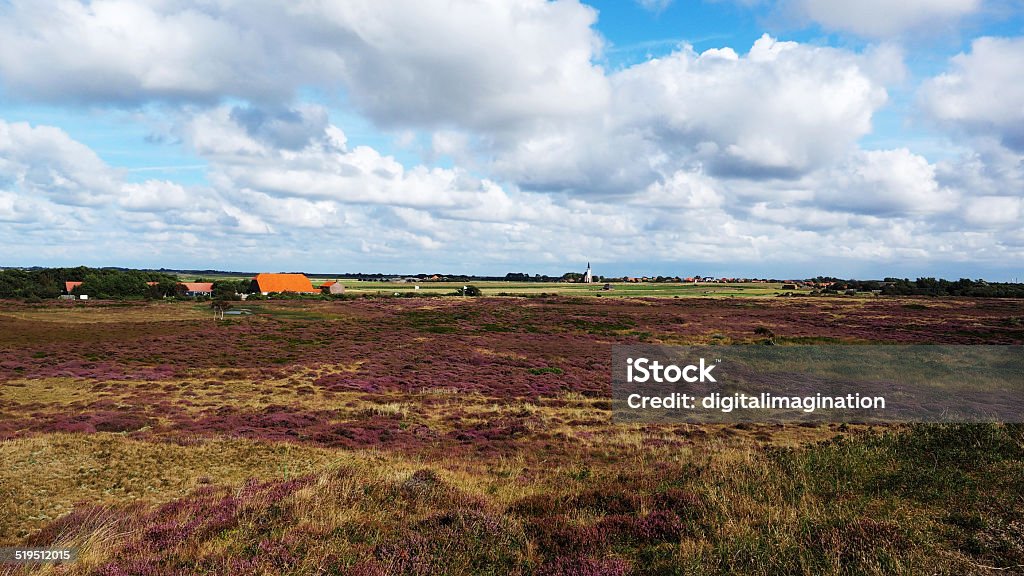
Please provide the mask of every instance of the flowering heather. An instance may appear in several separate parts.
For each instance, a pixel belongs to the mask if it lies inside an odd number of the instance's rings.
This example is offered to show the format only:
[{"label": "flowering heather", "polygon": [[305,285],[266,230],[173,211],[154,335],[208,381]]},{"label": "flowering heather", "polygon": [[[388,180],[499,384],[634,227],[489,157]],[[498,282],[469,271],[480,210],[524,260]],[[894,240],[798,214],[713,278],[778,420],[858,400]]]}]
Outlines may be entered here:
[{"label": "flowering heather", "polygon": [[586,557],[563,557],[540,567],[536,576],[624,576],[631,573],[630,564],[621,558],[610,558],[598,559]]},{"label": "flowering heather", "polygon": [[[768,329],[777,340],[912,343],[1024,343],[1024,326],[1006,320],[1024,315],[1024,306],[1018,300],[922,299],[923,304],[909,306],[904,299],[847,300],[709,299],[587,300],[552,297],[544,300],[482,299],[451,301],[411,299],[273,303],[278,314],[255,315],[217,324],[201,319],[153,323],[112,321],[119,312],[113,307],[106,322],[56,325],[0,314],[0,379],[66,377],[93,380],[176,380],[202,368],[232,369],[246,376],[277,377],[284,368],[335,366],[364,361],[357,373],[326,373],[316,384],[333,390],[407,391],[447,385],[501,395],[534,396],[573,390],[597,395],[606,391],[607,345],[613,342],[705,343],[757,341]],[[300,308],[304,314],[285,314]]]},{"label": "flowering heather", "polygon": [[480,574],[568,576],[643,574],[779,574],[983,573],[991,566],[1006,574],[1023,565],[1024,436],[1019,426],[880,427],[833,425],[616,425],[609,420],[610,346],[615,343],[862,343],[1024,343],[1024,303],[1014,300],[900,299],[545,299],[428,298],[258,303],[254,314],[216,323],[189,304],[0,306],[0,544],[73,545],[83,550],[79,563],[53,568],[55,574]]}]

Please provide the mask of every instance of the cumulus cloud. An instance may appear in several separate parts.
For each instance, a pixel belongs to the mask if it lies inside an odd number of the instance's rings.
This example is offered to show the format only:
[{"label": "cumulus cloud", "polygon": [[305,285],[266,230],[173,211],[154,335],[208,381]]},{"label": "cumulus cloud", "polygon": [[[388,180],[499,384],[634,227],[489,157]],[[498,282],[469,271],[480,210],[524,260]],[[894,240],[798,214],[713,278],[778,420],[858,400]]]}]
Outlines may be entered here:
[{"label": "cumulus cloud", "polygon": [[128,211],[161,211],[186,208],[190,203],[190,195],[186,188],[173,182],[152,180],[141,183],[131,183],[123,186],[123,194],[120,200],[120,205]]},{"label": "cumulus cloud", "polygon": [[858,138],[870,132],[872,114],[887,101],[886,90],[865,71],[865,59],[848,51],[777,41],[765,34],[742,56],[729,48],[711,49],[699,54],[687,45],[667,56],[630,67],[611,76],[612,102],[608,113],[574,129],[542,132],[520,141],[500,159],[496,169],[519,182],[542,188],[578,187],[583,190],[601,190],[601,183],[610,190],[639,190],[681,168],[703,165],[713,176],[795,177],[845,156]]},{"label": "cumulus cloud", "polygon": [[194,115],[185,129],[186,138],[198,153],[211,161],[211,178],[214,184],[226,190],[249,190],[272,196],[335,201],[350,204],[384,204],[396,206],[458,206],[476,198],[482,184],[459,169],[446,169],[418,166],[408,169],[393,158],[367,146],[348,147],[347,139],[340,128],[318,120],[326,117],[322,108],[312,107],[278,113],[275,117],[275,131],[289,134],[291,138],[305,143],[294,150],[265,137],[265,126],[263,122],[252,123],[249,118],[265,118],[267,113],[248,107],[220,107]]},{"label": "cumulus cloud", "polygon": [[24,122],[10,123],[0,120],[0,182],[6,181],[27,196],[47,199],[56,204],[76,206],[98,205],[110,200],[116,191],[119,176],[88,147],[72,139],[61,129],[48,126],[34,127]]},{"label": "cumulus cloud", "polygon": [[905,0],[898,2],[886,0],[862,0],[858,1],[838,0],[791,0],[785,7],[796,15],[817,22],[826,29],[842,31],[873,38],[894,36],[908,31],[940,28],[978,11],[982,6],[982,0]]},{"label": "cumulus cloud", "polygon": [[452,124],[490,130],[513,129],[525,121],[559,120],[602,108],[608,92],[602,70],[591,62],[603,43],[592,26],[596,21],[596,11],[573,0],[562,1],[528,0],[520,2],[449,2],[441,0],[380,3],[364,0],[353,3],[334,4],[325,9],[324,22],[335,33],[357,37],[337,53],[344,62],[345,85],[355,104],[381,125],[410,124],[441,126]]},{"label": "cumulus cloud", "polygon": [[983,37],[973,41],[970,52],[957,55],[951,59],[948,71],[926,82],[921,89],[922,100],[928,112],[940,122],[974,135],[997,137],[1005,147],[1024,153],[1024,84],[1019,80],[1024,66],[1024,38],[1001,38]]},{"label": "cumulus cloud", "polygon": [[912,153],[906,149],[862,151],[856,153],[845,163],[827,172],[825,177],[817,184],[816,203],[820,206],[840,209],[856,213],[883,216],[948,212],[957,207],[959,198],[956,191],[940,186],[936,179],[936,168],[923,157]]},{"label": "cumulus cloud", "polygon": [[575,121],[540,125],[531,133],[493,136],[476,146],[487,151],[486,170],[531,190],[569,192],[623,197],[643,192],[653,183],[664,182],[677,172],[701,170],[714,177],[771,178],[795,178],[843,159],[855,148],[856,140],[870,132],[873,114],[888,101],[883,82],[902,75],[902,52],[888,45],[863,54],[776,40],[766,35],[757,40],[745,55],[728,48],[712,49],[699,53],[687,45],[664,57],[626,68],[609,76],[611,100],[605,111]]},{"label": "cumulus cloud", "polygon": [[600,107],[607,95],[603,72],[590,61],[602,49],[599,35],[592,29],[597,12],[575,1],[455,2],[425,0],[282,3],[266,0],[239,3],[232,0],[187,1],[183,0],[53,0],[46,2],[15,0],[0,4],[0,37],[4,38],[0,69],[7,92],[46,101],[125,102],[169,101],[214,102],[230,96],[265,103],[287,103],[301,86],[340,91],[380,125],[412,124],[442,126],[449,123],[478,128],[511,129],[540,117],[561,118]]},{"label": "cumulus cloud", "polygon": [[[157,102],[165,139],[185,147],[208,167],[202,185],[160,179],[135,182],[58,128],[0,122],[0,222],[0,242],[30,254],[51,254],[45,230],[59,225],[104,253],[153,258],[179,252],[210,261],[203,248],[215,240],[225,261],[339,265],[360,261],[380,268],[443,266],[465,270],[505,263],[558,263],[568,259],[761,263],[776,262],[858,262],[1021,257],[1024,237],[1013,231],[1021,216],[1023,95],[1013,73],[1024,66],[1020,40],[981,39],[922,90],[920,102],[941,125],[971,136],[971,151],[936,164],[908,149],[862,150],[857,146],[888,99],[886,85],[905,79],[903,50],[894,42],[854,51],[760,37],[752,46],[697,51],[691,46],[614,72],[602,70],[595,11],[575,0],[500,2],[399,1],[293,2],[214,0],[53,0],[46,2],[0,1],[0,74],[5,96],[45,102],[130,107],[144,116]],[[865,4],[793,2],[825,27],[878,38],[970,14],[977,2],[934,1],[915,16],[905,5],[886,7],[883,25],[862,20]],[[376,142],[337,120],[357,112],[405,146],[399,158],[365,142]],[[428,163],[411,162],[408,151],[423,145]],[[331,105],[345,109],[332,122]]]},{"label": "cumulus cloud", "polygon": [[[135,102],[168,101],[214,102],[236,97],[255,104],[234,109],[235,120],[249,135],[240,145],[301,150],[326,121],[297,108],[293,98],[301,87],[343,91],[348,101],[382,128],[438,130],[432,141],[436,153],[455,156],[461,164],[532,190],[617,193],[640,190],[676,171],[700,162],[712,174],[795,176],[835,158],[870,129],[871,114],[887,101],[879,76],[899,68],[899,58],[891,49],[866,58],[846,51],[762,38],[742,57],[728,47],[697,53],[687,46],[669,56],[608,75],[595,62],[603,42],[593,27],[598,13],[574,0],[505,2],[394,2],[298,3],[166,0],[116,0],[31,2],[16,0],[0,6],[0,31],[6,43],[0,54],[0,73],[8,93],[52,101]],[[198,146],[227,146],[232,134],[212,132],[210,138],[192,140]],[[26,63],[47,61],[46,68]]]},{"label": "cumulus cloud", "polygon": [[1018,228],[1024,219],[1024,199],[1018,197],[996,196],[983,196],[968,199],[963,217],[968,223],[988,228],[992,227],[1001,228],[1011,224]]},{"label": "cumulus cloud", "polygon": [[[150,241],[155,233],[201,234],[221,237],[252,232],[253,226],[251,215],[235,213],[213,190],[185,186],[170,181],[149,180],[141,182],[126,182],[126,172],[112,168],[87,146],[73,139],[61,129],[50,126],[37,126],[0,120],[0,220],[13,225],[0,240],[8,246],[84,242],[94,245],[104,239],[116,238],[115,243],[138,244],[138,239],[127,239],[132,233]],[[35,232],[52,234],[50,238],[42,240],[34,236]]]},{"label": "cumulus cloud", "polygon": [[[257,30],[247,29],[238,18],[232,19],[230,3],[189,3],[160,1],[101,0],[94,2],[55,0],[44,2],[18,0],[0,5],[0,34],[5,38],[4,50],[0,52],[0,69],[8,92],[51,101],[139,102],[151,99],[180,100],[215,100],[227,94],[269,99],[290,94],[302,71],[286,65],[291,57],[310,58],[303,50],[293,51],[291,45],[270,42]],[[252,16],[266,10],[255,4],[248,8]]]},{"label": "cumulus cloud", "polygon": [[870,130],[871,114],[886,103],[886,90],[863,72],[859,57],[846,51],[777,41],[765,35],[742,58],[729,48],[696,53],[690,47],[625,71],[614,78],[615,94],[630,126],[645,126],[664,148],[688,152],[720,174],[796,175],[844,155],[856,139]]},{"label": "cumulus cloud", "polygon": [[[860,152],[834,167],[816,170],[796,180],[755,181],[715,177],[697,169],[679,169],[624,202],[603,196],[535,193],[473,177],[460,169],[406,168],[368,147],[349,148],[341,129],[328,122],[299,139],[308,143],[297,149],[269,145],[262,122],[252,123],[245,118],[266,116],[299,126],[317,126],[321,111],[313,108],[272,114],[222,105],[195,117],[196,124],[224,135],[201,145],[212,174],[210,186],[189,186],[158,180],[130,183],[115,179],[112,193],[116,200],[101,206],[64,206],[23,193],[15,173],[0,170],[0,219],[19,229],[0,229],[0,240],[12,249],[47,255],[60,248],[51,237],[55,227],[103,254],[173,263],[175,258],[258,267],[286,260],[296,267],[349,267],[462,269],[589,260],[631,261],[641,252],[648,261],[687,261],[697,265],[767,265],[800,262],[892,262],[940,257],[954,259],[1013,257],[1024,248],[1008,244],[1007,233],[1022,210],[1019,199],[991,196],[963,199],[937,183],[935,167],[907,150]],[[68,226],[61,210],[74,210],[78,223]],[[316,188],[311,177],[321,173],[328,184]],[[962,223],[958,231],[948,225],[956,212]],[[338,166],[356,166],[358,170],[340,175]],[[52,221],[40,222],[41,214],[52,214]]]}]

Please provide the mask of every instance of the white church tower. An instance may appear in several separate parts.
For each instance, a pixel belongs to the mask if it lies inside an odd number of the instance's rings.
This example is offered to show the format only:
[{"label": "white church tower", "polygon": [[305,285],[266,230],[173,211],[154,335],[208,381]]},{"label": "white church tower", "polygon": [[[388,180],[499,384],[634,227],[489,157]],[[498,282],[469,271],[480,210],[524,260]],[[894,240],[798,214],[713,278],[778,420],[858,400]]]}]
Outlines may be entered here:
[{"label": "white church tower", "polygon": [[593,283],[593,279],[591,267],[589,261],[587,267],[587,268],[583,276],[582,283]]}]

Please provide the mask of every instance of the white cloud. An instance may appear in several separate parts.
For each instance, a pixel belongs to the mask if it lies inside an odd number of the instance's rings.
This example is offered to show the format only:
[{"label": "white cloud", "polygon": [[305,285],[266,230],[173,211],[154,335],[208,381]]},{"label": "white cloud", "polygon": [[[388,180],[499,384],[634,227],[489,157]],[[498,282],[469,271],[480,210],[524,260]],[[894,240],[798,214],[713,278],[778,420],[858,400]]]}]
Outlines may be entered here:
[{"label": "white cloud", "polygon": [[182,186],[173,182],[152,180],[141,183],[127,184],[123,186],[123,194],[120,200],[120,205],[128,211],[160,211],[186,208],[190,202],[189,192]]},{"label": "white cloud", "polygon": [[592,28],[597,12],[575,1],[459,2],[424,0],[283,3],[263,0],[241,3],[230,0],[95,0],[85,3],[74,0],[14,0],[0,5],[0,36],[5,40],[0,55],[0,70],[7,92],[25,97],[60,102],[217,101],[229,96],[264,103],[287,104],[300,88],[307,85],[333,92],[343,89],[354,103],[380,125],[459,125],[499,131],[539,118],[561,118],[600,108],[608,95],[604,75],[590,60],[601,50],[601,38]]},{"label": "white cloud", "polygon": [[240,119],[264,114],[255,108],[221,107],[194,115],[186,128],[186,136],[196,151],[211,162],[211,178],[214,184],[224,190],[248,190],[272,196],[334,201],[347,204],[382,204],[394,206],[446,207],[462,206],[481,192],[481,184],[461,170],[418,166],[408,169],[392,157],[383,155],[367,145],[348,149],[347,139],[340,128],[326,123],[310,122],[309,117],[321,118],[324,110],[313,107],[288,112],[277,119],[277,130],[301,135],[304,146],[296,149],[281,148],[265,140],[259,126],[254,126]]},{"label": "white cloud", "polygon": [[959,198],[955,191],[940,186],[936,179],[936,169],[924,158],[905,149],[858,152],[842,165],[825,173],[823,179],[817,183],[816,203],[821,206],[863,214],[886,215],[922,214],[948,212],[957,207]]},{"label": "white cloud", "polygon": [[888,101],[881,80],[900,76],[902,68],[901,52],[890,47],[860,55],[844,50],[777,41],[766,35],[756,41],[747,54],[739,55],[732,48],[710,49],[699,54],[687,45],[667,56],[636,65],[610,75],[611,99],[607,110],[575,121],[540,125],[528,134],[498,135],[478,144],[490,160],[482,166],[493,174],[530,189],[621,196],[636,194],[680,171],[701,170],[715,177],[794,178],[839,161],[853,150],[858,139],[870,132],[873,113]]},{"label": "white cloud", "polygon": [[639,5],[646,10],[656,13],[661,13],[672,4],[674,0],[635,0]]},{"label": "white cloud", "polygon": [[[343,90],[348,101],[383,128],[438,130],[432,141],[435,154],[451,156],[463,166],[509,180],[527,189],[628,194],[701,163],[709,173],[796,176],[843,156],[854,141],[869,131],[872,115],[887,99],[878,77],[897,75],[902,62],[894,49],[863,57],[847,51],[760,38],[743,57],[728,47],[697,54],[689,47],[609,76],[593,62],[603,43],[593,27],[597,12],[575,1],[449,2],[442,0],[390,2],[300,3],[164,0],[116,0],[31,2],[16,0],[0,7],[0,31],[6,46],[0,53],[0,74],[9,93],[53,101],[141,102],[186,100],[212,102],[235,96],[255,105],[236,108],[234,132],[197,126],[191,139],[198,152],[263,155],[268,148],[301,149],[325,126],[325,117],[292,102],[297,91],[307,85],[328,92]],[[46,67],[25,64],[46,61]]]},{"label": "white cloud", "polygon": [[119,175],[101,160],[91,149],[72,139],[61,129],[48,126],[34,127],[24,122],[10,123],[0,120],[0,185],[5,179],[25,195],[38,198],[45,198],[57,204],[80,206],[98,205],[110,200],[116,191]]},{"label": "white cloud", "polygon": [[[376,269],[472,268],[578,260],[631,261],[640,253],[648,261],[730,262],[737,266],[803,263],[867,263],[1016,257],[1005,231],[1020,214],[1019,200],[996,197],[965,199],[937,182],[936,167],[906,150],[855,152],[842,161],[789,181],[715,177],[698,170],[679,169],[623,200],[616,197],[529,192],[472,177],[460,169],[407,168],[365,145],[349,149],[343,132],[328,122],[310,122],[323,111],[315,108],[278,114],[295,125],[277,126],[290,135],[295,128],[306,145],[297,149],[273,145],[260,124],[243,121],[253,110],[223,106],[198,114],[183,135],[206,138],[196,147],[210,166],[212,187],[199,187],[154,180],[140,183],[114,182],[115,203],[77,209],[76,241],[111,258],[169,259],[186,257],[209,263],[209,243],[220,245],[216,258],[257,267],[274,260],[321,268],[326,263],[372,263]],[[52,213],[62,207],[48,201],[42,207],[16,186],[0,193],[0,219],[22,227],[29,213]],[[6,231],[0,238],[15,251],[41,241],[25,232]],[[36,226],[66,230],[61,219]],[[49,240],[31,253],[47,254]],[[69,148],[92,154],[72,140]],[[6,172],[0,172],[0,181],[13,182]]]},{"label": "white cloud", "polygon": [[933,31],[978,11],[982,6],[982,0],[904,0],[897,2],[889,0],[792,0],[785,6],[798,16],[815,21],[827,29],[848,32],[873,38],[894,36],[909,31],[929,28]]},{"label": "white cloud", "polygon": [[[170,1],[101,0],[85,3],[74,0],[31,1],[17,0],[0,6],[0,33],[5,40],[0,56],[0,69],[8,89],[17,94],[54,101],[144,101],[150,99],[212,100],[230,94],[264,98],[287,96],[301,76],[285,63],[293,56],[301,63],[313,55],[271,41],[258,30],[245,27],[237,9],[232,10],[228,2],[192,4]],[[254,4],[247,7],[253,17],[263,10]]]},{"label": "white cloud", "polygon": [[649,61],[618,73],[613,78],[615,104],[622,132],[643,133],[669,155],[695,158],[719,174],[771,174],[793,176],[842,157],[859,137],[870,132],[872,113],[886,102],[886,91],[863,71],[861,58],[846,51],[777,41],[765,35],[742,58],[730,49],[709,50],[699,54],[687,47],[665,58]]},{"label": "white cloud", "polygon": [[[761,38],[745,53],[726,46],[698,53],[690,47],[609,74],[593,63],[601,50],[594,10],[573,0],[282,3],[265,0],[114,0],[29,2],[0,0],[0,75],[6,96],[60,103],[82,101],[115,107],[164,102],[158,113],[176,127],[166,131],[208,166],[203,185],[161,180],[132,182],[59,128],[0,122],[0,222],[0,243],[24,254],[50,255],[61,248],[44,231],[58,227],[98,253],[135,258],[218,258],[235,268],[273,261],[349,269],[350,261],[389,270],[448,265],[453,269],[586,259],[755,263],[917,261],[1021,258],[1024,240],[1010,231],[1020,222],[1023,169],[1019,152],[1024,98],[1014,73],[1024,67],[1020,40],[982,39],[922,91],[921,101],[938,121],[974,138],[964,157],[935,164],[907,149],[860,151],[858,141],[871,132],[873,117],[888,100],[886,85],[906,79],[902,48],[890,42],[855,51]],[[822,2],[811,15],[826,26],[871,36],[889,35],[969,13],[976,2],[935,2],[915,16],[904,5],[888,7],[884,24],[862,21],[862,6]],[[328,105],[361,113],[406,148],[396,157],[365,143],[382,139],[331,122]],[[446,167],[409,162],[407,151],[421,146]],[[301,101],[311,87],[321,105]],[[214,257],[202,248],[213,242],[220,247]]]},{"label": "white cloud", "polygon": [[998,137],[1005,146],[1024,153],[1024,84],[1019,80],[1024,69],[1024,38],[999,38],[983,37],[973,41],[970,53],[957,55],[951,59],[949,71],[926,82],[921,91],[924,106],[937,120],[975,135]]},{"label": "white cloud", "polygon": [[724,201],[723,195],[716,189],[717,183],[712,179],[700,173],[693,173],[680,170],[671,175],[668,179],[653,183],[630,203],[639,206],[694,210],[695,211],[720,208]]},{"label": "white cloud", "polygon": [[1024,217],[1024,199],[1018,197],[996,196],[981,196],[983,197],[970,198],[967,202],[964,217],[968,223],[984,227],[1001,227],[1012,225],[1019,229]]}]

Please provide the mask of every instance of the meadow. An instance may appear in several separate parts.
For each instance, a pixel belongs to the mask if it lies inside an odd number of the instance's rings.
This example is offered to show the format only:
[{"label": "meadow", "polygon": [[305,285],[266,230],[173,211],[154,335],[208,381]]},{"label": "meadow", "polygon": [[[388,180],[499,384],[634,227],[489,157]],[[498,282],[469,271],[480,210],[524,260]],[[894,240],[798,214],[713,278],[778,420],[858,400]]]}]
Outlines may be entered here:
[{"label": "meadow", "polygon": [[[798,294],[810,293],[810,288],[784,289],[784,283],[775,282],[755,283],[715,283],[639,282],[635,283],[611,282],[612,290],[603,290],[604,282],[588,284],[564,282],[467,281],[463,282],[421,281],[420,282],[366,281],[342,277],[313,277],[312,282],[316,287],[328,280],[341,282],[347,294],[361,296],[384,296],[405,295],[436,296],[453,294],[470,284],[479,288],[484,296],[536,296],[553,295],[586,297],[595,296],[614,298],[633,297],[758,297],[776,296],[785,293]],[[247,280],[251,277],[225,274],[208,274],[203,276],[179,275],[181,281],[216,281],[220,280],[237,281]]]},{"label": "meadow", "polygon": [[783,290],[781,283],[756,284],[752,283],[697,283],[612,283],[612,290],[603,290],[604,283],[584,284],[578,283],[508,282],[491,281],[475,282],[424,282],[420,283],[398,282],[376,282],[341,280],[347,293],[361,295],[365,294],[380,295],[406,294],[410,292],[428,294],[450,294],[469,284],[480,288],[484,296],[528,296],[553,295],[587,297],[594,296],[615,298],[630,297],[707,297],[711,296],[742,297],[758,297],[773,296],[788,292],[793,293],[808,293],[810,289],[792,290]]},{"label": "meadow", "polygon": [[[613,424],[610,415],[610,345],[617,343],[716,344],[916,343],[1024,344],[1024,301],[1009,299],[712,297],[691,292],[645,298],[654,285],[616,286],[615,298],[585,297],[529,286],[485,286],[485,298],[423,297],[237,303],[251,313],[216,322],[206,305],[187,302],[0,302],[0,545],[76,547],[80,558],[70,564],[0,568],[11,573],[124,575],[133,574],[530,574],[545,575],[660,574],[1004,574],[1024,572],[1024,432],[1020,425],[891,426],[744,424],[718,426]],[[535,288],[521,297],[486,296]]]}]

